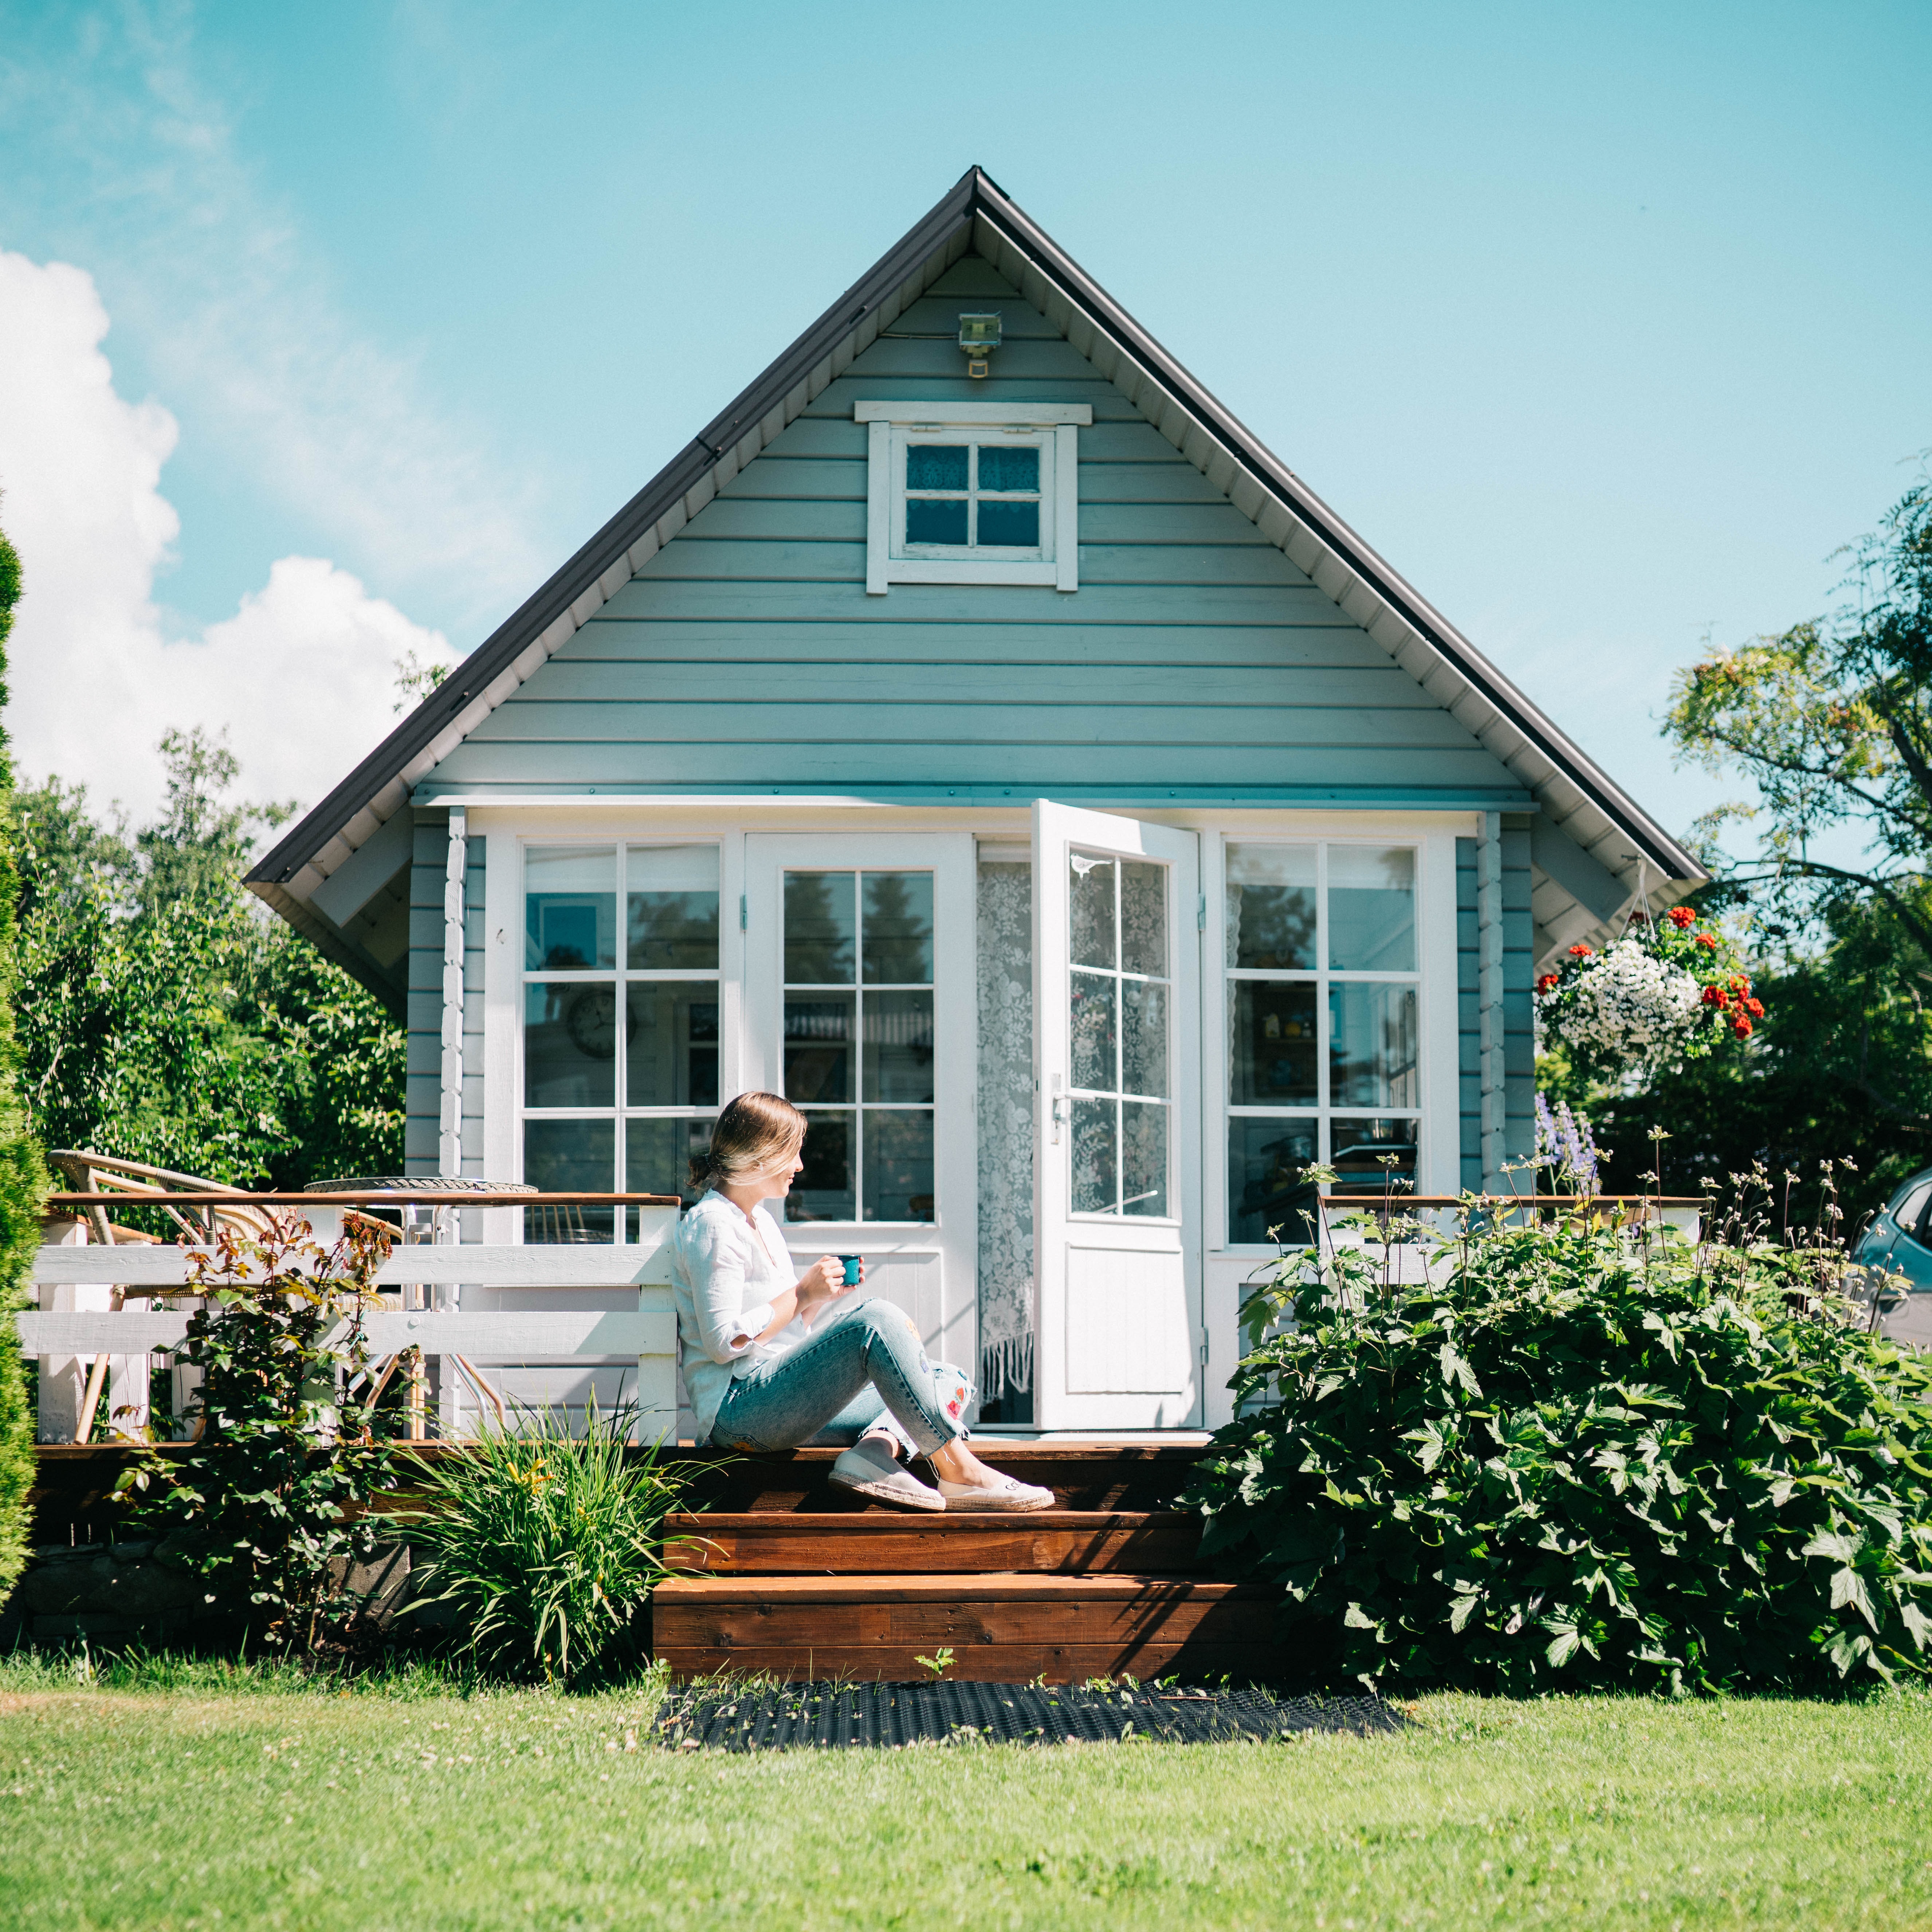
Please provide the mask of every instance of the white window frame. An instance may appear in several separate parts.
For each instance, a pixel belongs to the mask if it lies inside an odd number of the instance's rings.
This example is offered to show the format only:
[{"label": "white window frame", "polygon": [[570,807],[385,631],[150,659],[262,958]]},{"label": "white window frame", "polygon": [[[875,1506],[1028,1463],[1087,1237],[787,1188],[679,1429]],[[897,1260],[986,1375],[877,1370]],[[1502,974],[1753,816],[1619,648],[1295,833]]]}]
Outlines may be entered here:
[{"label": "white window frame", "polygon": [[[1066,593],[1078,590],[1078,431],[1093,422],[1091,405],[862,400],[855,404],[854,421],[869,426],[866,593],[884,596],[893,583],[1049,586]],[[1037,550],[907,544],[904,542],[905,452],[909,445],[923,441],[962,440],[979,444],[1010,436],[1041,450],[1040,542]]]}]

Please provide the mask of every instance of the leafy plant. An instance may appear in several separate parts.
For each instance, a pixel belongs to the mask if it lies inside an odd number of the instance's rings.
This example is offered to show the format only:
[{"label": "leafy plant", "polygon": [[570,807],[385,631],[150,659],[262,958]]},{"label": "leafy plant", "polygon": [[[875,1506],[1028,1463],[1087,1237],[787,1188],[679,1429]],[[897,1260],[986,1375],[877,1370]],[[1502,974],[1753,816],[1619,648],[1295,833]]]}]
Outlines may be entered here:
[{"label": "leafy plant", "polygon": [[189,1319],[182,1353],[203,1374],[197,1402],[203,1427],[195,1446],[177,1462],[149,1454],[123,1475],[122,1493],[138,1502],[138,1520],[172,1533],[172,1546],[216,1586],[211,1596],[242,1594],[260,1612],[271,1643],[313,1648],[320,1636],[352,1622],[358,1602],[346,1589],[349,1570],[374,1556],[381,1540],[380,1522],[361,1513],[376,1492],[392,1484],[388,1450],[374,1438],[373,1402],[347,1400],[346,1392],[369,1374],[362,1315],[376,1300],[370,1282],[389,1245],[387,1235],[359,1220],[342,1238],[325,1247],[303,1219],[284,1216],[259,1240],[222,1229],[211,1250],[194,1254],[190,1291],[207,1300]]},{"label": "leafy plant", "polygon": [[1932,1599],[1932,1363],[1872,1334],[1845,1297],[1846,1264],[1826,1239],[1778,1247],[1754,1237],[1694,1246],[1671,1232],[1637,1238],[1584,1211],[1533,1228],[1484,1227],[1472,1201],[1457,1234],[1429,1249],[1429,1280],[1402,1281],[1372,1244],[1286,1257],[1246,1312],[1252,1330],[1290,1318],[1244,1359],[1233,1385],[1244,1414],[1220,1434],[1189,1499],[1207,1517],[1203,1546],[1237,1574],[1278,1582],[1294,1629],[1324,1634],[1342,1670],[1372,1684],[1533,1690],[1618,1687],[1683,1690],[1927,1674]]},{"label": "leafy plant", "polygon": [[[48,1179],[20,1095],[19,1052],[14,1022],[20,955],[16,914],[18,839],[10,753],[3,733],[0,734],[0,1603],[4,1603],[26,1563],[29,1524],[28,1494],[35,1478],[34,1423],[14,1316],[30,1270]],[[0,534],[0,676],[4,676],[4,646],[21,587],[20,561],[3,534]]]},{"label": "leafy plant", "polygon": [[511,1675],[568,1682],[590,1670],[633,1637],[652,1588],[666,1572],[662,1523],[679,1502],[683,1484],[659,1468],[655,1448],[634,1454],[626,1445],[634,1417],[622,1409],[608,1420],[591,1405],[580,1438],[550,1412],[519,1409],[512,1426],[487,1429],[460,1451],[425,1465],[422,1505],[392,1516],[394,1532],[407,1537],[418,1588],[410,1610],[448,1604],[462,1618],[465,1646],[479,1663]]},{"label": "leafy plant", "polygon": [[941,1646],[935,1655],[916,1654],[915,1660],[929,1671],[936,1679],[943,1679],[956,1660],[954,1651],[949,1646]]}]

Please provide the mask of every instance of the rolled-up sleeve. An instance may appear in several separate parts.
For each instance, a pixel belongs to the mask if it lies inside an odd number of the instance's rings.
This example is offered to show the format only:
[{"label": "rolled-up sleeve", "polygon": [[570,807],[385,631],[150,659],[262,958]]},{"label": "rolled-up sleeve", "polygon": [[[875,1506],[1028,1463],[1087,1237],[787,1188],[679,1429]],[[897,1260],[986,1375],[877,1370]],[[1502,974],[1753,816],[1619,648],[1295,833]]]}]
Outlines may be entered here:
[{"label": "rolled-up sleeve", "polygon": [[712,1362],[726,1365],[744,1354],[775,1319],[776,1310],[768,1301],[745,1306],[749,1288],[745,1240],[734,1230],[709,1219],[689,1228],[682,1258],[692,1296],[700,1345]]}]

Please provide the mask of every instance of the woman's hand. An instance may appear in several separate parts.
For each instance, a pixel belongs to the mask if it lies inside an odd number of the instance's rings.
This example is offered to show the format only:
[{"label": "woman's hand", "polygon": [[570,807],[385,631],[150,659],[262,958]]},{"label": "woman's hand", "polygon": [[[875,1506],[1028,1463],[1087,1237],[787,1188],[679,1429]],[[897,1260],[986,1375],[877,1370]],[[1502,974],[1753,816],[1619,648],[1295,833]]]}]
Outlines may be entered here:
[{"label": "woman's hand", "polygon": [[843,1264],[837,1257],[826,1255],[810,1266],[796,1283],[799,1314],[809,1324],[819,1309],[829,1301],[850,1292],[844,1281]]}]

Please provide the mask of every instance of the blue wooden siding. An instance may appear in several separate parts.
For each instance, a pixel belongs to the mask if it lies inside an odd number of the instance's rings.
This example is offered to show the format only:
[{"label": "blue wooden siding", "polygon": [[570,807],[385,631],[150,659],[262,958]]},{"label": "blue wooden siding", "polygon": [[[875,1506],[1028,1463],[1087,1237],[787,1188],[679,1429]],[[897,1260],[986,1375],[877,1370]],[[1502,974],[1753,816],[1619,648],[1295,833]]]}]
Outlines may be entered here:
[{"label": "blue wooden siding", "polygon": [[[855,790],[884,796],[993,796],[1505,806],[1523,801],[1521,784],[1190,465],[986,262],[969,256],[914,306],[431,775],[421,796],[471,784],[502,790]],[[865,596],[866,429],[850,418],[860,398],[1089,402],[1096,420],[1080,434],[1080,587],[1070,595],[1047,588],[897,585],[884,598]],[[998,306],[1006,335],[987,381],[968,382],[953,338],[962,307]]]},{"label": "blue wooden siding", "polygon": [[[447,813],[418,812],[411,871],[410,976],[406,1021],[405,1172],[434,1174],[439,1170],[445,886],[448,852]],[[462,1172],[482,1174],[484,838],[471,836],[466,850],[464,1077]]]},{"label": "blue wooden siding", "polygon": [[[1528,1156],[1534,1149],[1534,948],[1529,818],[1506,814],[1502,821],[1503,958],[1506,1154],[1512,1160]],[[1478,974],[1477,841],[1468,838],[1456,841],[1460,1184],[1466,1190],[1505,1186],[1502,1176],[1482,1173]],[[1522,1176],[1519,1183],[1527,1192],[1529,1177]]]}]

